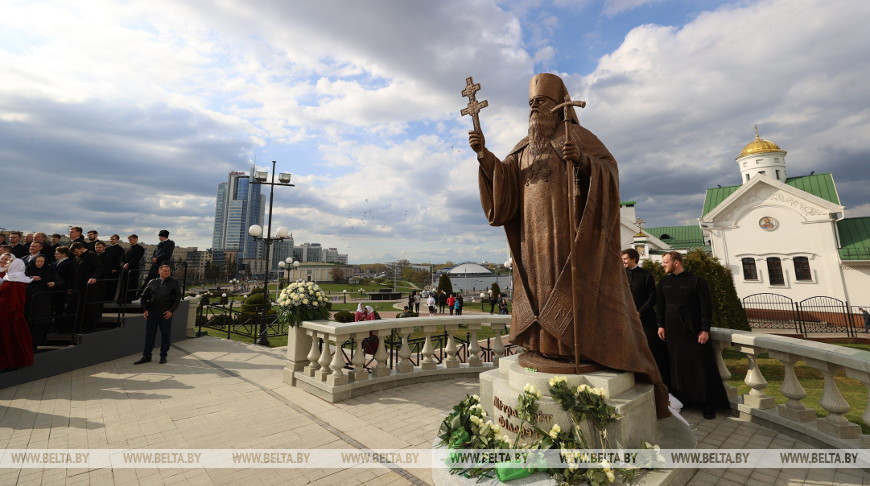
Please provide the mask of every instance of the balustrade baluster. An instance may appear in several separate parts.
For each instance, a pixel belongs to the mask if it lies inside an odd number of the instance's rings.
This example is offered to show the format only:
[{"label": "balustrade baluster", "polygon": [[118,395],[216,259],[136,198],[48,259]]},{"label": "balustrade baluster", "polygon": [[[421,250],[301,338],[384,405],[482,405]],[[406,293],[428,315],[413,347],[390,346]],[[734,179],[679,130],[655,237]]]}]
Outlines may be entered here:
[{"label": "balustrade baluster", "polygon": [[799,422],[809,422],[816,419],[815,411],[807,408],[801,402],[807,394],[797,377],[795,371],[795,366],[797,362],[803,360],[803,357],[789,353],[770,350],[769,355],[773,358],[778,360],[784,365],[784,377],[779,391],[788,398],[788,403],[777,405],[778,414],[791,420]]},{"label": "balustrade baluster", "polygon": [[354,368],[350,376],[354,381],[361,381],[367,379],[369,374],[365,367],[365,352],[363,346],[363,341],[368,335],[368,333],[357,333],[354,335],[355,341],[355,350],[352,357],[351,363],[353,364]]},{"label": "balustrade baluster", "polygon": [[330,337],[329,333],[322,333],[323,345],[319,362],[320,366],[319,371],[319,376],[321,381],[325,381],[327,377],[332,371],[330,367],[331,360]]},{"label": "balustrade baluster", "polygon": [[372,377],[379,377],[391,375],[391,371],[387,364],[388,354],[386,351],[385,341],[392,334],[391,330],[381,330],[376,331],[379,341],[374,358],[378,364],[372,369]]},{"label": "balustrade baluster", "polygon": [[333,371],[330,375],[326,377],[326,382],[332,385],[342,385],[348,383],[349,379],[347,375],[343,370],[346,364],[346,360],[344,356],[342,346],[344,339],[343,337],[335,336],[335,342],[336,344],[329,367]]},{"label": "balustrade baluster", "polygon": [[400,349],[398,353],[400,360],[396,365],[397,372],[402,373],[413,372],[414,366],[410,359],[411,353],[410,345],[408,339],[413,329],[400,329],[398,331],[402,337]]},{"label": "balustrade baluster", "polygon": [[722,341],[714,341],[715,357],[719,373],[728,398],[731,403],[737,403],[737,389],[726,381],[731,378],[732,375],[730,371],[727,367],[722,356],[723,351],[729,347],[730,347],[730,342]]},{"label": "balustrade baluster", "polygon": [[474,323],[476,324],[468,324],[467,326],[469,334],[468,355],[467,362],[470,367],[478,367],[482,366],[482,361],[479,355],[481,348],[479,344],[477,334],[479,329],[481,328],[481,324]]},{"label": "balustrade baluster", "polygon": [[505,355],[505,347],[503,343],[501,335],[501,331],[505,329],[506,325],[502,323],[494,323],[489,326],[495,331],[495,335],[493,339],[493,351],[494,355],[492,360],[493,366],[498,366],[499,359]]},{"label": "balustrade baluster", "polygon": [[752,346],[741,345],[737,348],[746,354],[748,362],[748,368],[744,382],[752,388],[749,393],[743,396],[743,405],[762,410],[776,407],[775,399],[765,394],[762,390],[767,387],[768,383],[762,374],[757,364],[757,356],[765,352],[765,349]]},{"label": "balustrade baluster", "polygon": [[310,350],[306,358],[308,359],[309,363],[303,370],[306,375],[310,377],[315,377],[321,366],[319,362],[320,356],[319,337],[317,332],[313,331],[308,331],[307,334],[309,334],[312,338]]},{"label": "balustrade baluster", "polygon": [[432,344],[432,334],[438,329],[434,326],[424,326],[423,330],[425,338],[422,350],[422,359],[419,367],[423,370],[431,370],[436,368],[437,364],[436,360],[434,358],[434,348]]},{"label": "balustrade baluster", "polygon": [[[864,386],[868,396],[868,400],[861,418],[864,424],[870,426],[870,373],[852,368],[846,368],[846,375],[851,378],[859,380]],[[870,448],[870,435],[861,434],[862,448]]]},{"label": "balustrade baluster", "polygon": [[823,409],[828,412],[828,416],[817,420],[818,429],[823,432],[842,439],[856,439],[860,437],[861,433],[860,425],[849,422],[843,415],[849,411],[851,407],[839,390],[835,381],[835,375],[844,368],[833,363],[820,361],[815,359],[807,358],[806,364],[821,371],[824,378],[823,394],[819,402]]},{"label": "balustrade baluster", "polygon": [[444,349],[444,353],[446,353],[446,357],[443,357],[443,363],[445,368],[456,368],[460,366],[460,362],[457,356],[457,348],[453,332],[458,329],[458,325],[445,325],[446,341]]}]

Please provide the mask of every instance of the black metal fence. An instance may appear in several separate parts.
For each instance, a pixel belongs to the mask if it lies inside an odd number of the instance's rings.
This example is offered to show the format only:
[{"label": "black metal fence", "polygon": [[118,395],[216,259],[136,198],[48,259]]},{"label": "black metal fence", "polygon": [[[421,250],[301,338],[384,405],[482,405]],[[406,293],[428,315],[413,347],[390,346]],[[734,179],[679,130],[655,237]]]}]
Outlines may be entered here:
[{"label": "black metal fence", "polygon": [[[226,334],[226,338],[230,339],[234,336],[255,339],[261,336],[268,338],[287,336],[289,331],[289,325],[279,321],[276,315],[270,313],[264,316],[261,311],[247,312],[242,310],[241,305],[234,307],[237,302],[229,299],[226,304],[214,304],[202,302],[197,310],[196,324],[199,334],[203,334],[202,328],[214,330]],[[265,318],[265,334],[260,333],[260,324]]]},{"label": "black metal fence", "polygon": [[751,327],[759,329],[782,329],[806,336],[810,333],[844,333],[852,338],[865,329],[863,315],[859,312],[854,312],[847,302],[828,296],[814,296],[797,302],[786,296],[769,293],[761,293],[746,296],[742,301]]}]

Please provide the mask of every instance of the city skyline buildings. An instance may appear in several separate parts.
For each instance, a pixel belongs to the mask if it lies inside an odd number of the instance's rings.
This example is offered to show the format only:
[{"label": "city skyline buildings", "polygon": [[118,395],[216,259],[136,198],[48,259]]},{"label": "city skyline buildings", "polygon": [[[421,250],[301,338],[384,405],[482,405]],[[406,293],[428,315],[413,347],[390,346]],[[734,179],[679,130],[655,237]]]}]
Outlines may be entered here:
[{"label": "city skyline buildings", "polygon": [[[214,230],[212,240],[212,250],[233,251],[238,253],[237,263],[241,264],[248,260],[266,260],[264,246],[248,234],[248,228],[255,224],[265,227],[265,196],[261,192],[261,185],[251,183],[256,167],[252,167],[250,172],[238,171],[228,172],[227,181],[218,184],[215,202]],[[289,258],[302,262],[317,262],[347,264],[348,258],[346,254],[341,254],[335,247],[325,248],[319,243],[305,243],[295,246],[292,232],[288,239],[273,242],[269,257],[271,270],[279,271],[278,263]]]}]

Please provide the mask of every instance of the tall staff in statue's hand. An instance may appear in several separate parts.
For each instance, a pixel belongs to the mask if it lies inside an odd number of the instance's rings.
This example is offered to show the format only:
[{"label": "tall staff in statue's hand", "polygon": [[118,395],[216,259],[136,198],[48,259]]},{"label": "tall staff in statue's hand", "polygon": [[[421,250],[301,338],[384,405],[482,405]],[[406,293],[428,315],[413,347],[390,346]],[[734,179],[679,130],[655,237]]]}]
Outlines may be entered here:
[{"label": "tall staff in statue's hand", "polygon": [[[562,109],[565,131],[565,141],[563,147],[563,156],[566,161],[567,180],[572,181],[569,185],[570,189],[569,200],[569,237],[572,244],[572,249],[569,254],[571,273],[572,295],[576,295],[578,286],[577,278],[578,274],[578,261],[574,252],[576,236],[577,218],[577,213],[580,203],[579,199],[580,195],[578,167],[575,166],[581,156],[576,146],[571,139],[569,107],[576,106],[583,109],[586,105],[586,101],[571,101],[570,97],[566,95],[563,102],[552,109],[552,114]],[[580,321],[579,316],[580,310],[576,304],[573,310],[574,322],[574,355],[576,372],[580,374],[581,360],[579,334]]]},{"label": "tall staff in statue's hand", "polygon": [[482,88],[479,83],[475,84],[471,76],[466,79],[466,86],[461,92],[462,96],[469,98],[468,106],[460,111],[462,116],[468,115],[472,116],[474,131],[482,134],[479,118],[479,112],[484,108],[488,106],[488,101],[486,100],[479,102],[476,99],[476,92]]}]

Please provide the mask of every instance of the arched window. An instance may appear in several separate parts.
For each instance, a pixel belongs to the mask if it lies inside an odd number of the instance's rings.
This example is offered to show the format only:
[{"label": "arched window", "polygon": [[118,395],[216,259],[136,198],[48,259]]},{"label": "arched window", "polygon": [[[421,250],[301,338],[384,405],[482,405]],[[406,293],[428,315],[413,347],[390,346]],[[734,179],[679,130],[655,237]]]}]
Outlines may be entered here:
[{"label": "arched window", "polygon": [[793,260],[794,264],[795,276],[796,280],[801,281],[811,281],[812,279],[811,268],[810,270],[809,262],[807,257],[795,257]]},{"label": "arched window", "polygon": [[766,259],[767,263],[770,285],[785,285],[781,262],[780,258],[772,257]]},{"label": "arched window", "polygon": [[758,280],[758,277],[756,263],[754,258],[747,257],[742,259],[743,272],[744,280]]}]

